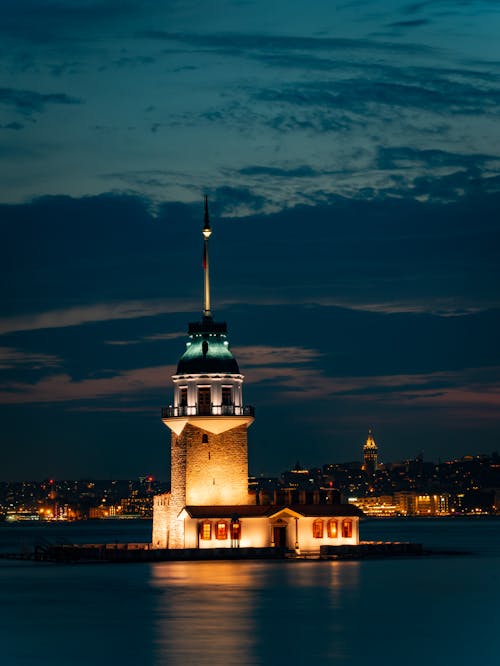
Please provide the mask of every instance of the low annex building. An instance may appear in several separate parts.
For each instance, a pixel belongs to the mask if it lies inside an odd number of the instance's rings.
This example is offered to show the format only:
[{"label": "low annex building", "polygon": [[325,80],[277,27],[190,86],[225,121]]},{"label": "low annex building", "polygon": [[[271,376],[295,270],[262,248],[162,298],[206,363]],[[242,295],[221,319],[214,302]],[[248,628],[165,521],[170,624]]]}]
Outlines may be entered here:
[{"label": "low annex building", "polygon": [[226,323],[214,321],[211,314],[208,241],[211,235],[207,201],[205,197],[204,242],[203,268],[204,274],[204,306],[201,321],[189,324],[186,350],[179,360],[173,380],[174,396],[173,404],[162,410],[162,421],[171,431],[171,492],[156,496],[154,500],[152,548],[159,549],[263,547],[277,547],[303,552],[318,553],[322,545],[355,545],[359,543],[359,517],[363,513],[353,505],[316,504],[308,505],[295,504],[283,506],[255,504],[256,498],[248,492],[248,454],[247,431],[254,420],[254,408],[243,403],[242,387],[244,378],[229,348]]}]

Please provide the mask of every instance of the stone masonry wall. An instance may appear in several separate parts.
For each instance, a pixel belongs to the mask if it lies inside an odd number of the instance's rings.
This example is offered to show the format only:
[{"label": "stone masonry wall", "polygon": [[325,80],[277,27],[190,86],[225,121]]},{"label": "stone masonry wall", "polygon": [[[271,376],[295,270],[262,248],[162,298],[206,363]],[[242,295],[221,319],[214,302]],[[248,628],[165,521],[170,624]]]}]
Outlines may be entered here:
[{"label": "stone masonry wall", "polygon": [[169,527],[169,507],[170,493],[165,493],[154,497],[153,512],[152,546],[154,548],[168,548],[169,535],[168,533]]},{"label": "stone masonry wall", "polygon": [[187,442],[184,436],[186,427],[179,437],[172,431],[171,438],[171,493],[169,515],[169,548],[184,548],[184,527],[182,521],[177,520],[177,516],[186,504],[186,468]]},{"label": "stone masonry wall", "polygon": [[[181,437],[185,438],[187,451],[186,462],[186,505],[219,505],[246,504],[248,500],[248,468],[247,429],[245,424],[217,435],[210,433],[189,424],[185,427]],[[204,434],[209,442],[203,443]]]},{"label": "stone masonry wall", "polygon": [[[155,499],[153,521],[153,547],[184,548],[184,522],[177,517],[185,505],[244,505],[256,501],[248,492],[248,466],[247,429],[245,425],[239,426],[218,435],[210,433],[188,423],[179,436],[172,432],[171,439],[171,491],[168,504],[164,505],[160,503],[161,496]],[[204,434],[208,441],[203,443]]]}]

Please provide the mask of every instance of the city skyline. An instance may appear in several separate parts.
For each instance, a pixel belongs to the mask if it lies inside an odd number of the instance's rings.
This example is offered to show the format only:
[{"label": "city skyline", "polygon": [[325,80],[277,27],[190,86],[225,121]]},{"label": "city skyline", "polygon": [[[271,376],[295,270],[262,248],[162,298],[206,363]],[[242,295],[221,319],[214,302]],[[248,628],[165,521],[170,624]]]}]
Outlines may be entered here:
[{"label": "city skyline", "polygon": [[[146,471],[164,479],[169,442],[159,412],[172,401],[170,377],[184,348],[188,322],[199,318],[203,305],[200,230],[204,194],[209,194],[213,231],[211,243],[213,317],[228,322],[228,339],[245,379],[245,402],[256,407],[256,420],[249,433],[249,462],[254,474],[273,474],[293,462],[357,458],[371,426],[382,460],[413,458],[435,459],[498,450],[500,383],[499,221],[498,87],[500,11],[494,2],[352,2],[314,8],[304,2],[267,4],[211,3],[201,14],[197,3],[29,2],[6,3],[1,33],[8,48],[0,55],[6,76],[0,89],[1,183],[3,305],[0,320],[0,410],[2,425],[2,478],[134,477]],[[283,7],[278,29],[272,18]]]}]

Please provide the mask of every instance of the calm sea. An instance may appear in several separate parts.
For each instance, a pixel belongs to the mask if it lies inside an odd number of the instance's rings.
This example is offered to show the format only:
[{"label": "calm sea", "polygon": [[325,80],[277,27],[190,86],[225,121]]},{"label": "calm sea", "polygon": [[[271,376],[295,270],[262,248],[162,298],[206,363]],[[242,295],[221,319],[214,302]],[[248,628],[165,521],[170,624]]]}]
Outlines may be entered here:
[{"label": "calm sea", "polygon": [[[500,662],[500,518],[467,519],[401,519],[362,522],[362,539],[422,541],[426,546],[451,551],[466,550],[468,555],[447,555],[353,562],[277,562],[273,561],[62,565],[0,560],[0,665],[5,666],[102,666],[142,666],[282,664],[330,664],[342,666],[436,666],[463,665],[498,666]],[[60,525],[0,525],[0,550],[30,548],[36,540],[83,542],[148,541],[150,532],[149,522],[101,522]]]}]

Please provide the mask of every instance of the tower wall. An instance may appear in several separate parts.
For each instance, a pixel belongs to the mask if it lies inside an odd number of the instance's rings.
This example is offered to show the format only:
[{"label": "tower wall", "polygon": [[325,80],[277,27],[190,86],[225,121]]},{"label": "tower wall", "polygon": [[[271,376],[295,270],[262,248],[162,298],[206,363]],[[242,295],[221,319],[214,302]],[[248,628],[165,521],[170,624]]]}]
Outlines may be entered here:
[{"label": "tower wall", "polygon": [[170,492],[154,496],[153,513],[152,542],[153,548],[168,548],[169,544],[169,514]]},{"label": "tower wall", "polygon": [[214,434],[188,423],[179,435],[172,432],[171,449],[171,492],[169,506],[169,548],[184,548],[184,526],[178,515],[186,505],[244,505],[250,502],[248,490],[248,469],[247,426],[243,425],[230,429],[220,434]]},{"label": "tower wall", "polygon": [[176,518],[186,503],[187,440],[183,438],[184,430],[179,437],[174,431],[171,435],[171,493],[169,511],[169,547],[178,548],[184,548],[184,537],[183,524]]},{"label": "tower wall", "polygon": [[364,467],[367,474],[374,474],[377,468],[377,450],[368,450],[370,451],[365,451],[364,456]]},{"label": "tower wall", "polygon": [[187,451],[187,461],[186,470],[187,484],[186,505],[217,505],[248,504],[248,470],[247,429],[245,425],[230,429],[220,434],[213,434],[188,424],[181,435],[186,437]]}]

